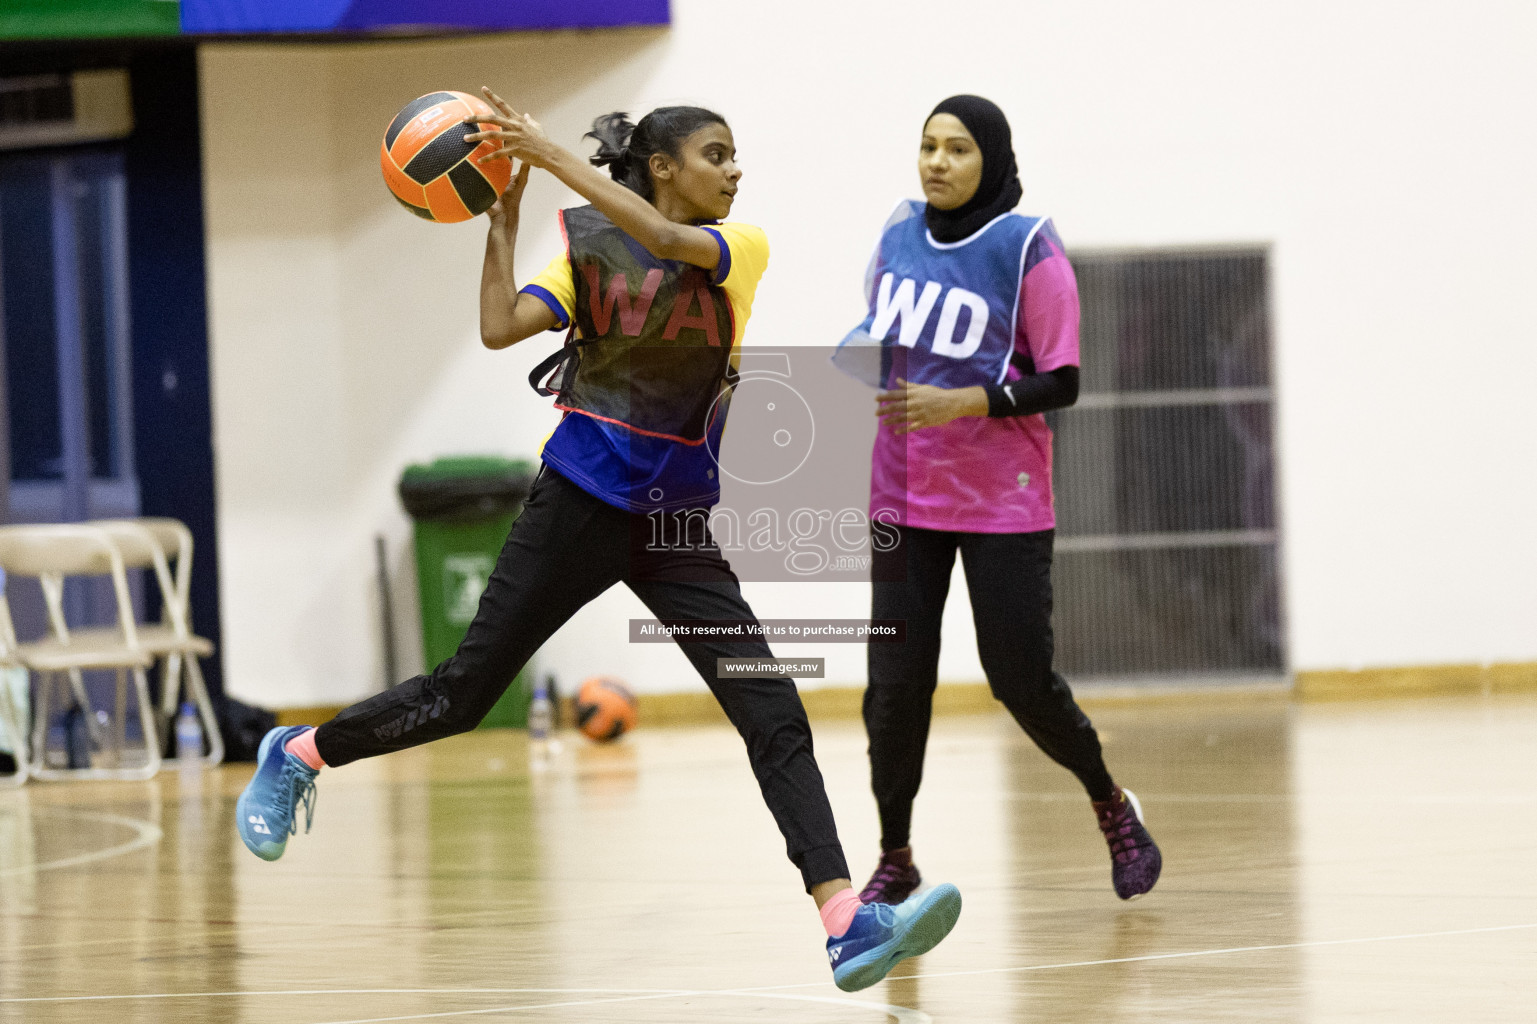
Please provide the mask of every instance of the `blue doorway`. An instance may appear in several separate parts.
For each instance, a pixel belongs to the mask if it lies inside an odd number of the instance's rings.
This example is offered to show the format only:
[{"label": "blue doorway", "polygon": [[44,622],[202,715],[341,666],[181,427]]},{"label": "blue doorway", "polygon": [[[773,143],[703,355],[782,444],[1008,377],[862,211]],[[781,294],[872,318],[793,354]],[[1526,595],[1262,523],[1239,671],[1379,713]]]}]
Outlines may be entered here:
[{"label": "blue doorway", "polygon": [[[121,151],[67,149],[0,158],[0,336],[4,345],[3,379],[7,410],[4,422],[9,469],[0,518],[9,523],[52,523],[138,516],[140,509],[134,458],[124,172]],[[110,623],[114,606],[110,588],[102,581],[65,589],[71,621]],[[18,579],[7,589],[18,632],[27,639],[45,631],[45,611],[35,584]],[[143,594],[142,580],[133,581],[136,595]]]},{"label": "blue doorway", "polygon": [[134,460],[125,186],[121,152],[68,152],[0,158],[0,337],[4,337],[9,473],[4,520],[22,523],[66,522],[139,515],[139,491]]},{"label": "blue doorway", "polygon": [[[42,78],[67,81],[75,70],[127,71],[132,112],[123,139],[6,151],[0,144],[0,522],[43,522],[140,515],[173,517],[187,524],[194,536],[192,616],[196,630],[219,645],[221,629],[205,281],[198,72],[195,46],[189,41],[145,41],[0,46],[9,84],[19,87]],[[223,690],[219,653],[203,664],[209,689],[219,701]],[[154,587],[145,596],[143,615],[159,615]],[[12,589],[12,606],[29,604],[25,585]]]}]

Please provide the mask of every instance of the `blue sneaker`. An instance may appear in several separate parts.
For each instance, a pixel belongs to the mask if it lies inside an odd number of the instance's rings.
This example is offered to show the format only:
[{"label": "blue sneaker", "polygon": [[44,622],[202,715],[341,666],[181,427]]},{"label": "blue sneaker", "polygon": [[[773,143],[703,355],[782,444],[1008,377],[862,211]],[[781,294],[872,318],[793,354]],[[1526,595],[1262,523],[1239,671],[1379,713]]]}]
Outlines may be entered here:
[{"label": "blue sneaker", "polygon": [[283,749],[286,743],[311,727],[296,726],[269,730],[259,746],[256,772],[237,801],[237,827],[242,841],[256,856],[272,862],[283,855],[289,835],[297,833],[296,809],[302,802],[305,812],[305,828],[307,833],[312,821],[316,789],[314,781],[319,772]]},{"label": "blue sneaker", "polygon": [[883,979],[898,962],[928,952],[949,934],[959,917],[962,903],[958,889],[953,884],[945,883],[895,905],[876,903],[866,904],[858,910],[849,928],[842,936],[828,939],[827,950],[837,988],[851,992],[868,988]]}]

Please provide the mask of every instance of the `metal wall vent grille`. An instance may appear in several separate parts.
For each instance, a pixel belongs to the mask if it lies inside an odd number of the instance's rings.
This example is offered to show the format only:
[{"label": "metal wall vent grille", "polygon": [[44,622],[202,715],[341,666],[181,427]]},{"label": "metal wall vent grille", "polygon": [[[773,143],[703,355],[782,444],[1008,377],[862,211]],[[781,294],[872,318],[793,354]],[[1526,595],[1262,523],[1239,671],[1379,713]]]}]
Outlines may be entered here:
[{"label": "metal wall vent grille", "polygon": [[63,74],[20,78],[0,79],[0,129],[72,120],[74,115],[73,92],[69,78]]},{"label": "metal wall vent grille", "polygon": [[1058,664],[1075,677],[1152,677],[1198,673],[1276,675],[1284,671],[1274,474],[1273,414],[1266,258],[1264,251],[1185,252],[1073,255],[1082,303],[1082,394],[1078,405],[1053,416],[1058,521],[1055,584]]},{"label": "metal wall vent grille", "polygon": [[104,69],[52,75],[0,78],[0,149],[38,148],[126,137],[132,131],[133,123],[129,73],[121,69]]}]

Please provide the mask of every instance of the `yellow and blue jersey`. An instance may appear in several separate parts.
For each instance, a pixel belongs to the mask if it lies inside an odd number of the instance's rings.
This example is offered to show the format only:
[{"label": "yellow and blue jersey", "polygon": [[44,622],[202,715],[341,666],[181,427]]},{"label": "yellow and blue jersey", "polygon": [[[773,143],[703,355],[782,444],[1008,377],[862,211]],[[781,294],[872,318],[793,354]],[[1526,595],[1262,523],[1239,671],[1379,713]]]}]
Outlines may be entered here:
[{"label": "yellow and blue jersey", "polygon": [[[721,259],[711,281],[724,290],[730,299],[735,327],[733,347],[739,345],[751,314],[757,286],[767,266],[770,252],[766,234],[756,226],[737,223],[704,225],[704,230],[715,236],[720,247]],[[520,290],[541,299],[559,319],[555,330],[567,330],[574,312],[576,288],[568,250],[556,256]]]},{"label": "yellow and blue jersey", "polygon": [[[637,424],[556,402],[568,411],[542,449],[543,461],[597,498],[633,512],[713,506],[719,500],[719,481],[714,452],[718,452],[725,414],[713,416],[699,436],[644,430]],[[752,312],[757,286],[768,264],[769,248],[765,232],[754,226],[734,222],[704,226],[720,246],[720,260],[707,282],[711,291],[727,299],[732,366]],[[567,249],[520,290],[545,302],[558,319],[557,330],[576,322],[578,338],[584,336],[581,323],[608,323],[615,312],[613,290],[580,289],[572,263],[570,236]],[[659,268],[679,269],[677,262],[659,260],[629,239],[626,259],[634,261],[635,279],[646,279]],[[617,311],[622,318],[635,304],[651,302],[643,287],[641,294],[627,297]],[[673,313],[674,322],[697,323],[687,308]],[[594,315],[578,309],[579,294],[586,294]],[[709,403],[717,397],[713,394],[688,398]]]}]

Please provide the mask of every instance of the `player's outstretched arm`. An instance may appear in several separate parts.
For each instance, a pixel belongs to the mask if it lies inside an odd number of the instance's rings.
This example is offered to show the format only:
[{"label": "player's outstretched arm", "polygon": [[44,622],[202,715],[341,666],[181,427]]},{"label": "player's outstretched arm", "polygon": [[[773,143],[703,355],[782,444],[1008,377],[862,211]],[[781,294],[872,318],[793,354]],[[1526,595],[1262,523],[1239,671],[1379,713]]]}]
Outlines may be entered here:
[{"label": "player's outstretched arm", "polygon": [[502,195],[487,213],[490,219],[480,292],[480,327],[482,343],[489,349],[502,349],[555,326],[558,319],[545,303],[519,293],[515,282],[514,253],[521,198],[532,166],[525,161]]},{"label": "player's outstretched arm", "polygon": [[683,261],[713,271],[720,263],[719,245],[713,235],[693,225],[676,223],[668,219],[646,200],[593,167],[582,158],[549,140],[539,123],[526,114],[520,114],[487,87],[482,89],[488,100],[500,114],[490,119],[499,126],[498,130],[468,134],[465,141],[494,140],[501,148],[483,159],[509,156],[546,170],[593,204],[596,208],[658,258]]}]

